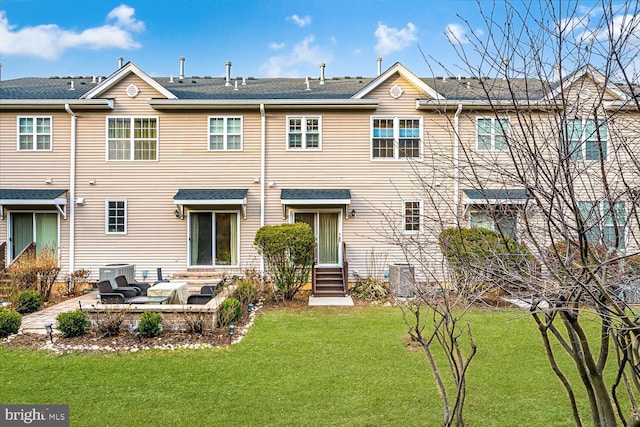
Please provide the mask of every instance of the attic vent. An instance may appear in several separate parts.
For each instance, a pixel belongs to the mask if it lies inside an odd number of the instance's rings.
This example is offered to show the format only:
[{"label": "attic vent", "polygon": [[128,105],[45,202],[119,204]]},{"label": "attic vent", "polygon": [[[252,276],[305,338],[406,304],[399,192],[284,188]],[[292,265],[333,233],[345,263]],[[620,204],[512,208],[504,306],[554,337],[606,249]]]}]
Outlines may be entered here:
[{"label": "attic vent", "polygon": [[73,79],[70,83],[69,91],[70,90],[75,90],[74,83]]}]

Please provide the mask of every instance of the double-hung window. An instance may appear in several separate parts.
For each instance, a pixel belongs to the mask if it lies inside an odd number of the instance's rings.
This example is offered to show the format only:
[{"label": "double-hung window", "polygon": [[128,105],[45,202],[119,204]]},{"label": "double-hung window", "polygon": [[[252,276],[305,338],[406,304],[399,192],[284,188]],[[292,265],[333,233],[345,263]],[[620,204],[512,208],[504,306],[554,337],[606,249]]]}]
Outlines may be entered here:
[{"label": "double-hung window", "polygon": [[601,244],[607,247],[620,249],[626,247],[626,236],[625,236],[627,217],[627,210],[625,202],[615,202],[612,204],[606,201],[583,201],[578,204],[580,215],[584,223],[585,234],[588,242],[595,244]]},{"label": "double-hung window", "polygon": [[33,117],[18,117],[18,151],[51,151],[52,135],[52,117],[44,117],[37,116]]},{"label": "double-hung window", "polygon": [[127,234],[127,200],[107,200],[105,204],[106,222],[105,226],[107,234]]},{"label": "double-hung window", "polygon": [[376,160],[422,159],[423,122],[422,117],[372,117],[371,126],[371,159]]},{"label": "double-hung window", "polygon": [[296,116],[298,117],[289,116],[287,119],[287,150],[321,150],[321,117],[317,116]]},{"label": "double-hung window", "polygon": [[562,131],[568,155],[574,160],[598,161],[607,159],[608,132],[606,120],[601,119],[597,120],[591,119],[568,119],[566,122],[566,129]]},{"label": "double-hung window", "polygon": [[507,138],[510,132],[510,124],[508,118],[477,118],[477,151],[508,151],[508,143]]},{"label": "double-hung window", "polygon": [[157,126],[158,120],[154,117],[109,117],[107,120],[107,160],[157,160],[157,155],[158,137]]},{"label": "double-hung window", "polygon": [[209,118],[209,151],[238,151],[242,150],[242,138],[243,122],[242,117],[213,116]]},{"label": "double-hung window", "polygon": [[403,234],[418,234],[422,232],[422,200],[418,199],[408,199],[403,201]]}]

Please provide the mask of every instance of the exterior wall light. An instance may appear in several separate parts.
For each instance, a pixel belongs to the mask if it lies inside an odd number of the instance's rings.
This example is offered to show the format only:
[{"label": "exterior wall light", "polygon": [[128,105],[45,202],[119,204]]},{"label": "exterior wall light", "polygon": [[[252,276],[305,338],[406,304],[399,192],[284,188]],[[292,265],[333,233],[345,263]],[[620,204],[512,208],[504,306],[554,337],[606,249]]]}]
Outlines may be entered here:
[{"label": "exterior wall light", "polygon": [[352,209],[350,212],[350,216],[351,218],[355,218],[357,214],[355,209]]}]

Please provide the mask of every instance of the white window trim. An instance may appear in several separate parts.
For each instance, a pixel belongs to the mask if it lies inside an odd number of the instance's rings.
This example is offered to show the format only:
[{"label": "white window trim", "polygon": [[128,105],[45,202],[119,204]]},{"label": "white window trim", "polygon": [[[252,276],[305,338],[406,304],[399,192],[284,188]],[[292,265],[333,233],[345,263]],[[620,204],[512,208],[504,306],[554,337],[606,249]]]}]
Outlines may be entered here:
[{"label": "white window trim", "polygon": [[[580,148],[581,158],[577,159],[571,159],[572,161],[576,162],[600,162],[602,159],[597,159],[593,160],[589,159],[586,159],[586,123],[588,120],[595,121],[592,117],[580,117],[577,116],[573,117],[569,117],[565,120],[580,120],[581,122],[582,131],[580,137]],[[610,140],[609,136],[610,132],[609,127],[609,122],[606,116],[601,117],[603,118],[598,118],[598,121],[603,121],[607,131],[607,139],[603,141],[606,142],[606,157],[601,161],[607,161],[609,156],[610,146]],[[561,129],[561,135],[565,134],[564,133],[565,129]],[[568,141],[563,143],[568,143]]]},{"label": "white window trim", "polygon": [[[476,147],[476,152],[487,152],[504,153],[509,151],[508,146],[509,146],[509,137],[511,133],[511,125],[510,118],[507,116],[492,117],[484,116],[477,116],[475,123]],[[481,120],[491,120],[491,148],[487,150],[483,149],[480,149],[479,142],[478,122]],[[507,148],[503,150],[497,150],[495,144],[497,135],[496,131],[499,127],[495,125],[498,120],[507,120],[509,127],[504,135],[506,139],[506,144]]]},{"label": "white window trim", "polygon": [[[137,115],[132,116],[107,116],[105,119],[105,160],[108,162],[158,162],[160,157],[160,125],[159,116]],[[135,154],[134,151],[134,119],[155,119],[156,123],[156,158],[149,160],[138,160],[134,159]],[[109,159],[109,119],[129,119],[131,127],[131,134],[129,139],[130,147],[130,159]]]},{"label": "white window trim", "polygon": [[[223,210],[209,209],[207,210],[189,210],[187,221],[187,255],[188,267],[193,268],[199,267],[232,268],[239,268],[241,264],[241,244],[240,246],[241,238],[241,210]],[[209,265],[191,264],[191,247],[190,243],[191,229],[191,222],[190,217],[191,213],[204,213],[212,213],[214,216],[218,213],[235,213],[237,216],[237,259],[238,263],[233,265],[215,264],[215,248],[213,248],[213,263]],[[214,223],[211,227],[215,228],[215,219],[212,218]]]},{"label": "white window trim", "polygon": [[[227,151],[236,152],[243,151],[244,145],[244,121],[243,116],[227,116],[213,115],[207,117],[207,151],[214,152],[222,152]],[[223,127],[224,131],[222,135],[223,137],[223,149],[211,149],[211,137],[212,135],[210,131],[211,121],[213,118],[218,119],[222,118],[224,121]],[[236,149],[228,149],[228,142],[227,123],[228,119],[237,119],[240,118],[240,148]]]},{"label": "white window trim", "polygon": [[[318,115],[298,116],[300,115],[292,115],[290,116],[286,116],[286,127],[285,131],[286,135],[286,151],[322,151],[322,116]],[[290,127],[290,119],[300,119],[302,123],[302,129],[301,133],[302,139],[302,147],[298,148],[294,148],[290,147],[289,143]],[[306,119],[318,119],[318,137],[319,139],[317,148],[308,148],[307,144]]]},{"label": "white window trim", "polygon": [[[423,213],[424,207],[423,199],[417,198],[411,198],[407,199],[402,199],[402,231],[404,235],[416,235],[423,234],[424,230],[424,217]],[[406,212],[406,204],[412,202],[419,202],[419,230],[406,230],[407,221]]]},{"label": "white window trim", "polygon": [[[128,231],[128,203],[127,199],[105,199],[105,234],[110,235],[127,235]],[[124,202],[124,232],[115,232],[109,231],[109,202]]]},{"label": "white window trim", "polygon": [[[370,148],[370,160],[374,162],[423,161],[424,155],[424,125],[423,116],[370,116],[370,138],[369,142]],[[419,157],[399,157],[399,120],[419,120],[419,133],[420,144],[419,148],[420,152]],[[394,154],[392,158],[374,157],[374,149],[373,145],[374,135],[374,120],[393,120],[393,144]]]},{"label": "white window trim", "polygon": [[[23,115],[21,116],[17,116],[16,123],[16,147],[17,151],[22,152],[48,152],[53,151],[53,116],[35,116]],[[20,149],[20,136],[24,134],[20,134],[20,119],[26,119],[24,118],[33,119],[33,127],[34,131],[31,135],[33,136],[33,149]],[[37,135],[36,128],[37,130],[36,119],[49,119],[50,127],[50,131],[48,134],[50,139],[49,142],[49,149],[37,149]]]}]

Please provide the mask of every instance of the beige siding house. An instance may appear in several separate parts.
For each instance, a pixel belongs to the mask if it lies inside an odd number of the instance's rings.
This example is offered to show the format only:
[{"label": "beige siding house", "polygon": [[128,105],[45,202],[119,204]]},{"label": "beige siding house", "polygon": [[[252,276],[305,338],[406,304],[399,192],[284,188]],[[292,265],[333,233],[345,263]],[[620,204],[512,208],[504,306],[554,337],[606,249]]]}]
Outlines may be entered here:
[{"label": "beige siding house", "polygon": [[[517,208],[527,197],[525,189],[506,187],[504,179],[485,167],[485,188],[466,180],[470,159],[493,164],[505,161],[504,134],[519,131],[506,106],[504,117],[494,118],[487,100],[474,87],[478,80],[419,78],[398,62],[375,78],[324,78],[302,79],[261,79],[232,77],[230,63],[225,78],[195,77],[151,77],[132,63],[127,63],[106,78],[26,78],[0,82],[0,244],[4,243],[4,260],[9,264],[26,245],[34,241],[39,248],[52,244],[57,248],[63,273],[88,268],[96,276],[100,267],[116,263],[134,264],[139,279],[145,270],[152,281],[158,267],[167,275],[196,270],[238,274],[248,268],[260,270],[263,266],[252,240],[262,225],[299,221],[310,223],[317,237],[318,267],[338,271],[343,282],[356,280],[357,276],[382,275],[389,264],[411,261],[393,242],[419,237],[436,229],[428,224],[437,218],[441,227],[458,223],[495,227],[481,207],[496,202],[515,207],[516,215],[505,214],[505,224],[516,233],[523,211]],[[593,72],[572,76],[576,97],[600,83]],[[385,264],[370,272],[372,254],[383,254]],[[607,101],[619,101],[624,93],[611,89]],[[435,236],[426,239],[433,253],[438,252]],[[537,82],[541,102],[551,95]]]}]

